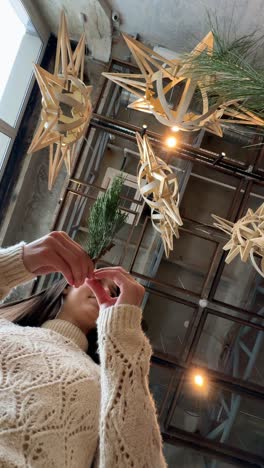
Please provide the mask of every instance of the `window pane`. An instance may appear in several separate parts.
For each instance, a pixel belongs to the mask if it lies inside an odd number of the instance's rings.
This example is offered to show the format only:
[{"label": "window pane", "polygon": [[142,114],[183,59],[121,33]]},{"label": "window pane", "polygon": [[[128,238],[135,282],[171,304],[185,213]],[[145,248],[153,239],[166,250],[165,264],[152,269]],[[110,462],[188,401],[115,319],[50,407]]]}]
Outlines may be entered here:
[{"label": "window pane", "polygon": [[11,139],[9,137],[2,133],[0,133],[0,172],[2,167],[6,153]]},{"label": "window pane", "polygon": [[[152,363],[150,369],[149,381],[150,389],[155,401],[156,406],[158,413],[161,409],[161,407],[167,392],[173,372],[170,368],[162,367],[156,365]],[[171,393],[170,397],[172,396],[172,391]]]},{"label": "window pane", "polygon": [[237,393],[225,390],[212,382],[208,381],[204,387],[195,386],[193,382],[193,374],[187,373],[184,378],[184,383],[175,408],[171,422],[172,426],[201,436],[210,439],[211,441],[218,442],[232,446],[257,455],[263,456],[264,420],[264,406],[261,400],[248,398]]},{"label": "window pane", "polygon": [[4,67],[1,67],[0,84],[0,118],[14,127],[19,113],[19,112],[33,72],[32,62],[37,61],[42,46],[42,42],[39,37],[20,1],[1,0],[0,29],[0,53],[1,63],[4,63]]},{"label": "window pane", "polygon": [[[225,264],[214,298],[218,301],[248,310],[252,310],[255,311],[255,304],[256,290],[259,285],[259,281],[258,274],[252,265],[250,261],[246,263],[242,262],[238,255],[230,264]],[[261,302],[263,305],[263,300]]]},{"label": "window pane", "polygon": [[[260,330],[247,326],[213,315],[209,315],[206,320],[195,354],[193,361],[196,364],[209,367],[210,368],[238,378],[248,380],[264,386],[263,363],[264,365],[264,332]],[[264,325],[264,319],[260,318],[257,323]]]},{"label": "window pane", "polygon": [[213,224],[213,220],[211,214],[215,214],[221,217],[226,218],[233,201],[239,180],[235,177],[220,173],[210,168],[204,167],[202,165],[194,164],[192,173],[182,200],[180,211],[183,218],[187,218],[197,222],[207,224],[211,226]]},{"label": "window pane", "polygon": [[155,351],[159,351],[173,355],[177,357],[182,357],[185,338],[188,330],[188,325],[192,319],[195,309],[186,305],[159,296],[151,292],[149,295],[144,311],[143,316],[147,326],[147,336],[149,337],[151,344]]},{"label": "window pane", "polygon": [[[169,468],[203,468],[211,466],[215,468],[231,468],[235,467],[235,465],[219,460],[214,460],[205,455],[201,454],[197,451],[185,447],[180,445],[180,442],[177,446],[166,443],[165,442],[163,451]],[[212,463],[212,465],[209,464]]]},{"label": "window pane", "polygon": [[208,272],[211,265],[212,260],[216,247],[215,243],[202,238],[180,229],[180,238],[174,241],[174,249],[171,253],[168,259],[164,255],[160,264],[155,278],[167,284],[170,284],[177,287],[197,293],[201,292]]}]

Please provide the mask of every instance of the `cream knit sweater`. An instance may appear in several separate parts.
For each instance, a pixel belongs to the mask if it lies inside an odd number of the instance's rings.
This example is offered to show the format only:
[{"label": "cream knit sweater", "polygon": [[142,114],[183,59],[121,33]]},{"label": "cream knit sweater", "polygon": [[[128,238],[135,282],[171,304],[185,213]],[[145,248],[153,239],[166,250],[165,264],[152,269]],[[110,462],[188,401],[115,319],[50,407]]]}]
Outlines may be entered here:
[{"label": "cream knit sweater", "polygon": [[[97,321],[101,367],[97,366],[86,353],[88,346],[87,339],[80,329],[66,321],[56,319],[45,323],[41,328],[22,327],[0,318],[0,468],[14,468],[38,467],[45,468],[89,468],[94,463],[101,468],[162,468],[166,466],[162,452],[161,438],[154,405],[148,386],[149,362],[152,348],[141,330],[141,311],[137,307],[125,305],[106,309],[101,312]],[[34,276],[26,270],[23,263],[23,243],[0,251],[0,299],[7,295],[13,286],[31,280]]]}]

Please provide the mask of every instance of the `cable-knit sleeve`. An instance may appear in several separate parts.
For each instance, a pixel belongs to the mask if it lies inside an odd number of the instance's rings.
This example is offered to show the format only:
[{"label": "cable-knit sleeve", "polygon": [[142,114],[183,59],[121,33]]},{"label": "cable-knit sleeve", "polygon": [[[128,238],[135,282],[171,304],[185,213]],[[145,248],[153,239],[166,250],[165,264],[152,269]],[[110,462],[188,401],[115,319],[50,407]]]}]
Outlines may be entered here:
[{"label": "cable-knit sleeve", "polygon": [[4,249],[0,249],[0,301],[6,296],[8,295],[12,288],[20,284],[25,283],[33,279],[35,276],[26,269],[23,262],[23,249],[25,244],[26,243],[22,242],[14,246]]},{"label": "cable-knit sleeve", "polygon": [[128,467],[141,468],[163,468],[167,466],[162,452],[162,442],[154,402],[149,390],[149,364],[152,350],[148,340],[141,329],[141,320],[142,312],[138,307],[127,305],[111,307],[100,312],[98,320],[98,339],[101,364],[101,392],[100,433],[99,461],[96,465],[102,468],[123,468]]}]

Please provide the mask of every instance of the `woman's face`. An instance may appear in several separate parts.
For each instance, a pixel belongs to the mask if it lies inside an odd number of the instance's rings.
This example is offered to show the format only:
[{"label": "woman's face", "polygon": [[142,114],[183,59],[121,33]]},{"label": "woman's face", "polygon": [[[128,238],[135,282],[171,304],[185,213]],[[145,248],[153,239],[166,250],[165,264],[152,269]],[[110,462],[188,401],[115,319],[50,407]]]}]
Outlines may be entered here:
[{"label": "woman's face", "polygon": [[[95,328],[97,319],[99,314],[99,307],[96,299],[92,291],[86,283],[77,288],[69,286],[64,290],[63,304],[57,318],[68,321],[79,327],[86,335],[90,329]],[[114,282],[110,280],[102,280],[101,282],[104,288],[111,297],[116,296],[116,286]]]}]

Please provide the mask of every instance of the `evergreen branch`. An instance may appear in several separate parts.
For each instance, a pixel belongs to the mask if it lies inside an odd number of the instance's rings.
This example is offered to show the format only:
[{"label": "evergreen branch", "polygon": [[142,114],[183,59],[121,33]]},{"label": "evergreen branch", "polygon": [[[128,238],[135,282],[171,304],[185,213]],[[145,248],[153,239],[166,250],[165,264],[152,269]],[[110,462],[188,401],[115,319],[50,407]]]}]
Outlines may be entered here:
[{"label": "evergreen branch", "polygon": [[186,76],[198,80],[202,90],[206,92],[209,98],[210,104],[223,103],[234,100],[238,100],[241,106],[244,106],[259,117],[264,118],[264,74],[263,70],[259,70],[248,62],[251,53],[255,51],[263,37],[259,38],[255,37],[256,31],[238,38],[232,39],[219,32],[219,26],[216,18],[214,21],[215,27],[210,16],[209,19],[214,38],[214,48],[210,52],[204,51],[199,55],[193,56],[187,55],[183,57],[183,64],[186,65]]},{"label": "evergreen branch", "polygon": [[95,262],[109,250],[113,247],[113,239],[115,235],[124,225],[128,214],[123,213],[119,207],[120,196],[124,180],[123,176],[118,176],[113,179],[112,184],[105,193],[97,198],[90,211],[88,222],[88,237],[85,248],[91,259]]}]

